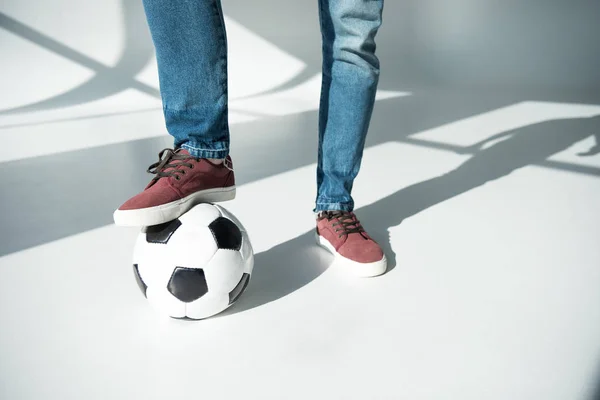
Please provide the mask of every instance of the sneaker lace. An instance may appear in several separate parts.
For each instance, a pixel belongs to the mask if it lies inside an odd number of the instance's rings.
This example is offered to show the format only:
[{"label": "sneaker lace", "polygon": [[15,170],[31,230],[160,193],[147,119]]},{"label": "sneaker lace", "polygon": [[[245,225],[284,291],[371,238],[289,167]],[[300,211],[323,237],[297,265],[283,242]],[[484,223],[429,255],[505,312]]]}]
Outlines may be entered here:
[{"label": "sneaker lace", "polygon": [[321,213],[321,216],[329,221],[336,220],[336,222],[333,222],[332,227],[337,227],[334,232],[339,232],[338,234],[340,238],[345,235],[348,235],[354,233],[358,233],[364,237],[363,233],[365,231],[360,222],[356,217],[354,213],[345,211],[325,211]]},{"label": "sneaker lace", "polygon": [[159,152],[159,161],[154,163],[148,167],[147,172],[156,175],[152,180],[155,181],[163,177],[167,177],[174,176],[175,179],[180,180],[182,175],[184,175],[186,171],[181,169],[177,169],[180,165],[192,169],[194,164],[184,161],[189,160],[194,158],[185,154],[178,154],[179,149],[175,150],[167,148]]}]

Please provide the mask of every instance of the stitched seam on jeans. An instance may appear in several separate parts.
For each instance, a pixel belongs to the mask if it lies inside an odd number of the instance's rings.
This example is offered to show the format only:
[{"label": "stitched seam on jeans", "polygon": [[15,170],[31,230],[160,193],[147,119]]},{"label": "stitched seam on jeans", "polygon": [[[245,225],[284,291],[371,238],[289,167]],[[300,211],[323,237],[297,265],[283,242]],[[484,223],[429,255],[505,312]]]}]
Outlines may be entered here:
[{"label": "stitched seam on jeans", "polygon": [[349,207],[353,207],[354,204],[352,203],[333,202],[323,202],[317,201],[316,204],[318,206],[330,206]]},{"label": "stitched seam on jeans", "polygon": [[321,206],[336,206],[345,207],[349,207],[352,205],[348,203],[331,202],[327,203],[317,202],[316,205]]},{"label": "stitched seam on jeans", "polygon": [[318,201],[327,201],[331,203],[335,203],[340,202],[335,199],[336,198],[331,198],[324,196],[318,196]]},{"label": "stitched seam on jeans", "polygon": [[211,152],[216,152],[227,151],[230,149],[228,148],[216,149],[200,148],[192,146],[187,144],[183,144],[182,147],[194,150],[206,151]]}]

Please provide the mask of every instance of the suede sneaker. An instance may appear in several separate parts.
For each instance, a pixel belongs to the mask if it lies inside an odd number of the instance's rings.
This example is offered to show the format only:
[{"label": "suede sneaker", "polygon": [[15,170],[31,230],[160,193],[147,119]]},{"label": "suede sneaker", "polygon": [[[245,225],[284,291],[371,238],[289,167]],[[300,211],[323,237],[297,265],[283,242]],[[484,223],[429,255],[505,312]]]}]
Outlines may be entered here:
[{"label": "suede sneaker", "polygon": [[186,149],[164,149],[159,154],[159,161],[151,165],[146,171],[156,175],[142,192],[131,198],[115,211],[113,216],[116,225],[127,226],[147,226],[160,224],[176,219],[195,205],[204,202],[218,202],[234,199],[236,191],[233,167],[231,157],[227,157],[222,164],[216,164],[204,159],[198,159],[191,156]]},{"label": "suede sneaker", "polygon": [[333,253],[337,261],[354,275],[362,277],[371,277],[383,274],[387,268],[387,260],[381,248],[366,232],[353,212],[337,211],[325,211],[318,214],[316,231],[317,243]]}]

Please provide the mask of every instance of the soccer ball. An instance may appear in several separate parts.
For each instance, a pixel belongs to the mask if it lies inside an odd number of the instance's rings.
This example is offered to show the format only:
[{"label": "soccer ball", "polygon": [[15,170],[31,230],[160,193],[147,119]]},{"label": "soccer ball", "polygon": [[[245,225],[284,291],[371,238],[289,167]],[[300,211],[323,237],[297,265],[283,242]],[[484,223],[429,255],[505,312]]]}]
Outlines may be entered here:
[{"label": "soccer ball", "polygon": [[151,305],[161,313],[175,318],[194,319],[203,319],[221,312],[236,302],[247,286],[253,269],[254,257],[252,246],[243,225],[229,212],[222,207],[212,204],[204,203],[195,206],[177,219],[163,224],[143,228],[138,237],[135,245],[133,259],[133,271],[139,287]]}]

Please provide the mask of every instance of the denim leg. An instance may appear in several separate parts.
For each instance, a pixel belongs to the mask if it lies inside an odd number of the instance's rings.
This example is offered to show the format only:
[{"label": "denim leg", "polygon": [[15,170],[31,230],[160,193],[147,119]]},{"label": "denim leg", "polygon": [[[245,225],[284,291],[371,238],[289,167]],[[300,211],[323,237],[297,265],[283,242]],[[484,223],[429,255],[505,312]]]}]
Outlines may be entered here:
[{"label": "denim leg", "polygon": [[315,211],[328,210],[339,210],[352,211],[355,205],[351,195],[353,183],[359,171],[367,133],[373,109],[379,76],[379,61],[375,54],[376,45],[374,39],[382,21],[383,0],[319,0],[321,29],[323,42],[323,77],[321,93],[319,121],[319,142],[317,176],[317,195]]},{"label": "denim leg", "polygon": [[143,0],[146,16],[156,51],[161,94],[167,131],[174,137],[174,146],[186,148],[193,156],[205,158],[225,158],[229,152],[228,100],[227,79],[227,40],[220,0]]}]

